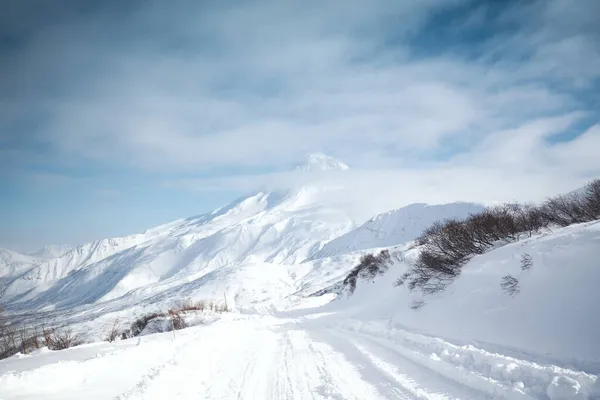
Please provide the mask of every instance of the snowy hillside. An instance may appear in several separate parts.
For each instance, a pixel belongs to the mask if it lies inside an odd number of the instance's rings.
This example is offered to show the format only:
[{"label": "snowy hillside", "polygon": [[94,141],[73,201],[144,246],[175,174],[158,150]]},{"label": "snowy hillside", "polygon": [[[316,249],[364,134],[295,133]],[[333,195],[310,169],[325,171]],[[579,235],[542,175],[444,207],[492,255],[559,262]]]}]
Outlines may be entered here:
[{"label": "snowy hillside", "polygon": [[[158,291],[166,290],[204,277],[226,273],[215,271],[222,268],[247,265],[294,264],[310,256],[330,240],[348,231],[353,225],[352,219],[341,210],[320,202],[321,195],[326,195],[327,189],[306,187],[294,192],[285,194],[259,193],[241,199],[212,213],[178,221],[149,230],[142,234],[102,240],[80,246],[55,259],[46,260],[26,270],[6,287],[5,300],[28,307],[67,307],[113,299],[139,289],[136,297],[154,294],[151,285]],[[188,295],[199,288],[188,284]],[[225,282],[220,282],[220,292],[230,285]],[[237,293],[237,288],[232,288],[232,295]]]},{"label": "snowy hillside", "polygon": [[6,289],[8,283],[28,270],[40,260],[33,257],[29,256],[5,249],[0,248],[0,296]]},{"label": "snowy hillside", "polygon": [[322,250],[314,255],[315,259],[354,251],[380,247],[387,247],[407,242],[416,238],[427,228],[436,221],[451,218],[462,219],[473,213],[483,210],[484,206],[471,203],[455,203],[440,205],[431,205],[418,203],[380,214],[372,218],[359,227],[332,241],[325,245]]},{"label": "snowy hillside", "polygon": [[[418,334],[444,337],[457,345],[473,345],[494,352],[548,362],[556,362],[600,374],[600,347],[597,342],[600,335],[600,320],[594,316],[600,315],[600,293],[597,289],[600,273],[597,261],[600,257],[600,222],[575,225],[521,240],[475,257],[465,266],[462,275],[445,291],[430,297],[393,285],[406,269],[400,263],[373,283],[363,282],[348,300],[331,304],[323,308],[323,312],[335,311],[336,317],[348,321],[349,327],[367,333],[371,330],[379,331],[392,328],[389,335],[397,334],[399,340],[421,340]],[[518,281],[520,291],[512,297],[500,287],[503,275],[513,275]],[[524,253],[531,257],[532,265],[529,270],[521,270],[521,258]],[[405,254],[408,259],[414,257],[419,249],[412,249]],[[440,352],[442,358],[454,362]],[[476,365],[465,365],[470,368],[480,368]],[[410,308],[415,305],[420,308],[414,310]]]}]

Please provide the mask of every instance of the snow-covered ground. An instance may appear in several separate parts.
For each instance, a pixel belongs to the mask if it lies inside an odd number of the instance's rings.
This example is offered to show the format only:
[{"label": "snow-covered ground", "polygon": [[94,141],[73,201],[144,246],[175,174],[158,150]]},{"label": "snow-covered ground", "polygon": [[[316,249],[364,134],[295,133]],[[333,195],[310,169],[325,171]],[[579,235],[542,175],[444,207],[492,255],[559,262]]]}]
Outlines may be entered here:
[{"label": "snow-covered ground", "polygon": [[15,357],[0,362],[0,398],[5,399],[197,399],[426,399],[592,399],[592,389],[597,377],[580,371],[489,352],[472,346],[458,346],[442,339],[395,330],[356,328],[326,314],[317,314],[292,317],[250,314],[229,315],[216,322],[179,331],[144,336],[112,343],[97,343],[57,352],[43,350],[35,354]]}]

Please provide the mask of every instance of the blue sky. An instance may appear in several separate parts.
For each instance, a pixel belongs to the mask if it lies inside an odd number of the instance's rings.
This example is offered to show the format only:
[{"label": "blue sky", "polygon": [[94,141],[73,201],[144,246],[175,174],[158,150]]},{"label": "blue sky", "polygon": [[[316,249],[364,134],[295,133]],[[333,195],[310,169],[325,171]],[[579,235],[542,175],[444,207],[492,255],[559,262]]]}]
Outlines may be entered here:
[{"label": "blue sky", "polygon": [[290,181],[286,171],[312,152],[330,153],[353,167],[352,184],[366,192],[378,191],[399,206],[414,201],[536,199],[577,186],[600,174],[600,29],[597,23],[600,5],[596,0],[530,0],[524,1],[410,0],[254,1],[149,1],[66,1],[26,3],[17,0],[4,2],[0,14],[0,213],[0,246],[28,251],[47,243],[80,243],[97,238],[135,233],[157,224],[208,211],[254,188]]}]

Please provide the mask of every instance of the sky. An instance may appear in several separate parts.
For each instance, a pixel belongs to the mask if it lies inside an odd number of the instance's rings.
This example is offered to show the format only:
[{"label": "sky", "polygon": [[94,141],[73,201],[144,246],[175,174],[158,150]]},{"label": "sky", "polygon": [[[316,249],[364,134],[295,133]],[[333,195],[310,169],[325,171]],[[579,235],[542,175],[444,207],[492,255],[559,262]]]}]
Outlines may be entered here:
[{"label": "sky", "polygon": [[352,167],[343,177],[318,177],[349,183],[366,202],[375,197],[386,200],[386,205],[399,207],[414,202],[541,200],[550,195],[576,188],[600,175],[600,3],[595,0],[472,0],[190,1],[6,0],[0,8],[0,246],[26,252],[46,244],[78,244],[99,238],[131,234],[168,221],[206,212],[258,188],[277,188],[304,180],[292,169],[313,152],[327,153]]}]

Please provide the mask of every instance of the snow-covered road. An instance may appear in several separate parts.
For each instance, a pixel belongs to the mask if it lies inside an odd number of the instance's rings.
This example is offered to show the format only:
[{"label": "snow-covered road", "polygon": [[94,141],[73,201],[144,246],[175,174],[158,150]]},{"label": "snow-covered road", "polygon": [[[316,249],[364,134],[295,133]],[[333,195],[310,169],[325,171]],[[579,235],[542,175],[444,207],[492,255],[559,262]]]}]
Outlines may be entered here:
[{"label": "snow-covered road", "polygon": [[[475,399],[498,398],[520,399],[543,398],[572,398],[571,385],[594,385],[593,376],[549,367],[527,365],[525,361],[505,358],[513,366],[502,371],[502,360],[488,358],[484,355],[477,359],[467,353],[473,349],[458,350],[454,357],[470,358],[472,363],[452,364],[442,358],[449,353],[442,340],[433,347],[408,336],[401,342],[383,331],[341,324],[324,317],[278,318],[274,316],[239,315],[228,317],[211,325],[195,327],[172,333],[158,334],[111,344],[105,343],[87,345],[60,352],[45,351],[38,354],[0,361],[0,399],[235,399]],[[482,371],[494,369],[494,364],[503,381],[485,375]],[[521,383],[513,382],[510,371],[518,371]]]}]

